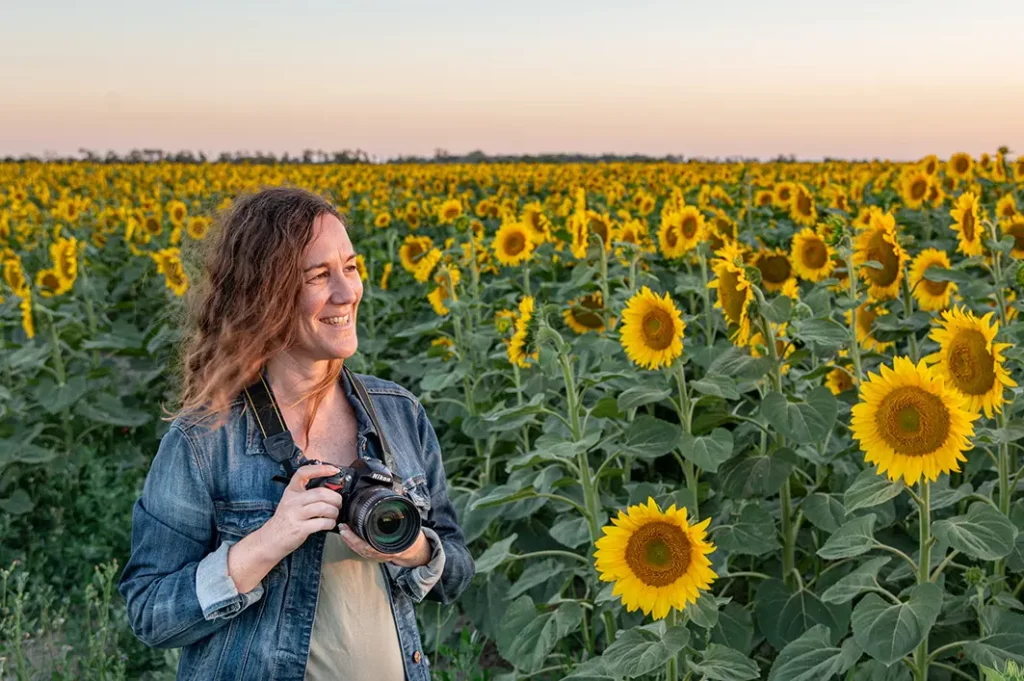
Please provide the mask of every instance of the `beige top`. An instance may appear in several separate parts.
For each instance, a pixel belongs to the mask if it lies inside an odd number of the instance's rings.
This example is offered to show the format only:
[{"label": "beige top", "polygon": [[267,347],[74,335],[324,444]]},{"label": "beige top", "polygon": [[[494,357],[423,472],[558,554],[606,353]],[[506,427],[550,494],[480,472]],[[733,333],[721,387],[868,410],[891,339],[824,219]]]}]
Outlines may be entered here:
[{"label": "beige top", "polygon": [[304,681],[405,681],[404,669],[396,625],[389,601],[384,565],[363,558],[351,550],[338,534],[329,531],[326,537],[318,601],[311,636],[309,654]]}]

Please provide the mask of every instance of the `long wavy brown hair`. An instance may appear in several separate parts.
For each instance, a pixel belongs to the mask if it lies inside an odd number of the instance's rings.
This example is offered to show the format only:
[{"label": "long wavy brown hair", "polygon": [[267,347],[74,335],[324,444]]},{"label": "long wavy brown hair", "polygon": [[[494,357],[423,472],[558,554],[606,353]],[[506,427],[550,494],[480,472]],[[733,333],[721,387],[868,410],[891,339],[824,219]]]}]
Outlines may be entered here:
[{"label": "long wavy brown hair", "polygon": [[[198,254],[203,264],[199,283],[188,293],[186,331],[181,348],[181,389],[179,406],[166,420],[191,412],[214,418],[216,425],[223,425],[235,397],[256,379],[269,358],[292,345],[296,337],[296,310],[303,282],[302,261],[304,250],[313,239],[315,218],[329,213],[345,223],[341,215],[328,201],[308,191],[291,187],[272,187],[239,198],[217,220],[214,230],[202,244]],[[332,361],[324,377],[301,397],[307,400],[307,434],[320,401],[341,373],[342,360]]]}]

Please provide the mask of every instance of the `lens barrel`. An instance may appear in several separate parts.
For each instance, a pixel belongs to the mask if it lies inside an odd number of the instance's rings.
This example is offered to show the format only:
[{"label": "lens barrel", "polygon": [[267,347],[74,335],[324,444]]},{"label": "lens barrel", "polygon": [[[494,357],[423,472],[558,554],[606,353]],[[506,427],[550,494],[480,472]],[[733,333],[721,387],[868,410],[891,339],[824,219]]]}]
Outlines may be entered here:
[{"label": "lens barrel", "polygon": [[348,507],[349,524],[361,538],[381,553],[393,554],[403,552],[414,544],[421,530],[421,518],[418,510],[410,499],[382,486],[372,486],[357,490],[353,496]]}]

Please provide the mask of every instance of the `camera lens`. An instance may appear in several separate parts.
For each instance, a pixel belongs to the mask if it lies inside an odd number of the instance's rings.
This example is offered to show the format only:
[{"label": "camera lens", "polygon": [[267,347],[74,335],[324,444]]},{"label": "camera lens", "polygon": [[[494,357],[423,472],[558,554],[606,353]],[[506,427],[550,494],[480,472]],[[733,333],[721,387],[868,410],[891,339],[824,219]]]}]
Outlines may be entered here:
[{"label": "camera lens", "polygon": [[362,490],[355,495],[351,511],[354,522],[352,524],[358,535],[377,550],[383,553],[399,553],[410,547],[419,535],[421,524],[420,515],[414,504],[407,498],[385,488],[378,487]]}]

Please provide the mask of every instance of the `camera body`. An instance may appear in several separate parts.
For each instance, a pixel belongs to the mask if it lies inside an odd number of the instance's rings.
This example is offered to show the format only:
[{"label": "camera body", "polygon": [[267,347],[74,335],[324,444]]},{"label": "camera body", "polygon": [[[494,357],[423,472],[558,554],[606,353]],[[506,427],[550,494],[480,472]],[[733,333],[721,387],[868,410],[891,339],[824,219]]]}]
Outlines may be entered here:
[{"label": "camera body", "polygon": [[[335,475],[313,479],[307,485],[307,489],[325,487],[342,495],[343,501],[338,522],[346,524],[361,538],[381,553],[392,554],[400,553],[413,545],[420,534],[421,522],[419,511],[406,494],[399,480],[384,464],[375,459],[357,459],[351,466],[343,467]],[[298,465],[317,465],[324,462],[302,458]]]}]

